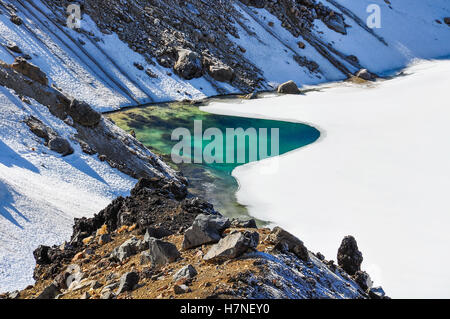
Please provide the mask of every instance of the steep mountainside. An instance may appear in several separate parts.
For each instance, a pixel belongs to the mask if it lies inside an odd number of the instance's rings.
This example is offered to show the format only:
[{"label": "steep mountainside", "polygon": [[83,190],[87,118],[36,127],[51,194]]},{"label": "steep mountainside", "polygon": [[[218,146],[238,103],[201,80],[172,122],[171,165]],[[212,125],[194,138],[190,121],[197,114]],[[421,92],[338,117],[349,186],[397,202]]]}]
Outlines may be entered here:
[{"label": "steep mountainside", "polygon": [[[100,111],[138,103],[171,100],[196,99],[221,93],[248,92],[255,90],[270,90],[280,83],[292,79],[301,85],[343,79],[363,68],[379,74],[406,66],[413,58],[435,58],[448,54],[450,46],[448,39],[449,26],[443,20],[450,15],[446,0],[402,1],[363,0],[356,2],[340,0],[317,0],[205,1],[195,0],[183,1],[173,0],[131,1],[117,0],[105,1],[89,0],[79,1],[83,14],[79,29],[67,28],[67,6],[78,2],[43,0],[0,1],[0,59],[10,64],[17,55],[27,56],[49,75],[50,82],[69,94],[88,103]],[[370,29],[365,22],[370,15],[366,10],[370,4],[378,4],[381,10],[381,28]]]}]

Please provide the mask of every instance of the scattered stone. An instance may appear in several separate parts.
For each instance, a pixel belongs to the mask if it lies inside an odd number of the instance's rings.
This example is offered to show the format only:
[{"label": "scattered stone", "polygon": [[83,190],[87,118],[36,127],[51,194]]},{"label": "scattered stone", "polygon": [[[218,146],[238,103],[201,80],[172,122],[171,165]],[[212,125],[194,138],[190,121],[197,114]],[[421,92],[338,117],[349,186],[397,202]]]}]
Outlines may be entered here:
[{"label": "scattered stone", "polygon": [[177,271],[173,277],[173,281],[176,282],[177,282],[181,280],[189,280],[193,278],[197,275],[197,272],[195,268],[191,265],[188,265],[184,267]]},{"label": "scattered stone", "polygon": [[232,259],[238,257],[246,252],[251,249],[255,249],[259,242],[259,234],[256,232],[244,231],[246,232],[234,232],[219,241],[217,244],[213,245],[203,258],[206,261],[223,261],[227,259]]},{"label": "scattered stone", "polygon": [[39,299],[55,299],[55,298],[60,292],[60,291],[57,286],[53,283],[52,283],[43,290],[41,294],[36,298]]},{"label": "scattered stone", "polygon": [[162,266],[168,263],[176,261],[180,256],[180,254],[175,245],[169,242],[166,242],[159,239],[154,238],[150,238],[148,242],[149,244],[149,249],[151,262],[153,267],[157,267]]},{"label": "scattered stone", "polygon": [[181,285],[175,285],[173,289],[174,289],[175,294],[184,294],[192,291],[191,290],[188,286],[187,286],[183,284]]},{"label": "scattered stone", "polygon": [[56,152],[64,156],[66,156],[74,153],[74,151],[70,144],[66,139],[59,137],[53,137],[48,141],[48,146],[51,150]]},{"label": "scattered stone", "polygon": [[14,14],[12,14],[10,18],[10,21],[19,26],[22,25],[23,22],[21,18]]},{"label": "scattered stone", "polygon": [[385,293],[382,287],[372,287],[374,288],[369,288],[368,293],[369,297],[373,299],[383,299],[388,298]]},{"label": "scattered stone", "polygon": [[303,261],[309,261],[309,254],[307,249],[304,245],[302,241],[293,235],[283,229],[279,227],[275,227],[272,231],[269,236],[269,240],[277,246],[282,247],[293,253]]},{"label": "scattered stone", "polygon": [[305,49],[306,46],[304,42],[300,41],[298,42],[297,43],[298,47],[301,49]]},{"label": "scattered stone", "polygon": [[250,228],[257,229],[256,221],[254,219],[246,220],[233,219],[231,223],[231,226],[237,228]]},{"label": "scattered stone", "polygon": [[40,68],[29,62],[23,57],[16,57],[14,61],[11,65],[11,68],[29,78],[32,80],[37,82],[43,85],[48,86],[48,79],[46,75]]},{"label": "scattered stone", "polygon": [[147,68],[145,71],[145,72],[149,77],[154,78],[158,78],[157,74],[154,73],[151,69]]},{"label": "scattered stone", "polygon": [[22,52],[22,51],[16,43],[12,42],[8,42],[6,45],[7,48],[12,51],[16,53],[21,54]]},{"label": "scattered stone", "polygon": [[281,94],[299,94],[300,92],[298,88],[298,87],[294,81],[290,80],[290,81],[284,83],[280,85],[279,86],[277,91]]},{"label": "scattered stone", "polygon": [[139,275],[135,272],[128,272],[121,277],[119,287],[116,294],[120,294],[127,291],[132,291],[139,281]]},{"label": "scattered stone", "polygon": [[319,260],[324,261],[325,259],[325,257],[322,253],[318,252],[317,252],[316,256]]},{"label": "scattered stone", "polygon": [[227,228],[231,225],[229,219],[218,215],[208,215],[200,214],[195,219],[192,226],[186,230],[183,241],[182,248],[184,250],[200,246],[200,245],[218,242],[221,238],[221,233]]},{"label": "scattered stone", "polygon": [[230,67],[221,63],[217,63],[209,66],[208,73],[216,80],[222,82],[230,82],[233,80],[234,76],[234,70]]},{"label": "scattered stone", "polygon": [[111,242],[111,235],[109,234],[104,234],[100,236],[98,241],[99,245],[105,245],[107,243]]},{"label": "scattered stone", "polygon": [[146,232],[144,236],[144,241],[147,242],[150,238],[154,238],[159,239],[169,236],[173,234],[172,232],[164,228],[160,227],[150,227],[146,229]]},{"label": "scattered stone", "polygon": [[53,283],[55,284],[58,289],[64,289],[64,290],[68,288],[67,281],[67,280],[70,275],[70,273],[66,271],[64,271],[56,276]]},{"label": "scattered stone", "polygon": [[203,67],[200,55],[193,51],[186,49],[179,49],[178,52],[178,59],[174,67],[174,71],[183,78],[189,80],[201,77],[203,73]]},{"label": "scattered stone", "polygon": [[354,279],[356,283],[360,286],[363,291],[367,291],[367,289],[371,288],[373,284],[372,280],[371,280],[370,276],[367,272],[363,271],[357,271],[354,276]]},{"label": "scattered stone", "polygon": [[133,65],[139,70],[143,71],[144,69],[144,67],[142,66],[143,65],[137,62],[134,62]]},{"label": "scattered stone", "polygon": [[31,116],[26,118],[24,122],[26,123],[26,124],[30,129],[32,133],[39,137],[44,139],[47,143],[49,141],[51,136],[56,136],[56,132],[54,132],[51,128],[46,125],[40,120],[34,117],[35,116]]},{"label": "scattered stone", "polygon": [[324,23],[326,24],[328,28],[344,35],[346,35],[347,34],[346,29],[346,25],[344,21],[344,17],[342,15],[334,13],[328,16],[323,19]]},{"label": "scattered stone", "polygon": [[138,253],[142,244],[142,242],[138,239],[134,237],[125,242],[121,245],[120,246],[115,248],[111,253],[111,257],[115,258],[121,261],[122,261]]},{"label": "scattered stone", "polygon": [[355,73],[355,76],[364,80],[368,81],[372,81],[376,80],[377,77],[366,69],[361,69]]},{"label": "scattered stone", "polygon": [[345,236],[338,250],[337,258],[339,266],[350,275],[354,275],[357,271],[361,270],[360,267],[362,263],[363,259],[362,253],[358,249],[357,242],[353,236]]}]

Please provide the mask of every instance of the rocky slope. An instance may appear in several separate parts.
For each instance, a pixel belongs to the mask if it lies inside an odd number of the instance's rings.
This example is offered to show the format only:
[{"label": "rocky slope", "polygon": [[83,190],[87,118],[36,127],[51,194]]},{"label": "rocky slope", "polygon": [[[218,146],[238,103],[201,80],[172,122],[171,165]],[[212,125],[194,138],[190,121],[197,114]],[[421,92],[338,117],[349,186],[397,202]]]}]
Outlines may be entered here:
[{"label": "rocky slope", "polygon": [[254,221],[229,220],[213,210],[212,206],[196,198],[187,198],[176,188],[163,186],[160,179],[141,179],[132,191],[130,197],[118,199],[92,218],[76,219],[71,240],[58,247],[40,246],[34,253],[37,264],[34,275],[37,283],[21,291],[1,295],[2,298],[75,299],[175,298],[387,298],[380,287],[372,287],[369,275],[361,270],[362,256],[353,237],[349,236],[343,240],[337,256],[338,266],[331,260],[326,260],[322,254],[310,252],[299,239],[278,227],[272,230],[265,228],[258,229]]},{"label": "rocky slope", "polygon": [[[272,90],[281,83],[292,79],[299,85],[344,79],[365,68],[376,74],[405,66],[415,58],[434,58],[447,54],[448,10],[444,0],[433,1],[427,0],[410,6],[398,1],[366,0],[354,3],[331,0],[316,0],[208,1],[192,0],[186,1],[134,0],[90,1],[17,0],[12,2],[1,1],[0,58],[10,64],[17,55],[29,58],[49,75],[49,80],[72,96],[100,110],[109,110],[125,105],[172,100],[195,99],[218,94]],[[367,25],[367,7],[375,2],[382,12],[382,28],[371,29]],[[80,5],[82,17],[79,27],[68,28],[67,6],[76,3]],[[404,31],[409,29],[417,30],[415,34]]]}]

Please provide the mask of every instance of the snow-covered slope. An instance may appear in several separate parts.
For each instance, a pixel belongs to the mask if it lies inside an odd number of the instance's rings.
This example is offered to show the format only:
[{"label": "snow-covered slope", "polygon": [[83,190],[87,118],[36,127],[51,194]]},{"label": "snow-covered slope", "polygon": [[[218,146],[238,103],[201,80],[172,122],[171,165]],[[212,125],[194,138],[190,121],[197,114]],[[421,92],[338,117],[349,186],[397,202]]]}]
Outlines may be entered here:
[{"label": "snow-covered slope", "polygon": [[[449,3],[445,0],[428,0],[418,1],[398,0],[389,5],[384,0],[368,0],[354,1],[346,0],[320,1],[325,5],[344,16],[347,26],[347,36],[329,29],[321,20],[316,19],[310,33],[296,37],[280,25],[281,21],[267,10],[244,6],[239,0],[232,1],[237,13],[232,17],[240,38],[228,35],[230,40],[244,49],[243,58],[252,63],[260,70],[264,80],[263,87],[267,88],[291,79],[302,85],[343,79],[347,76],[332,63],[331,59],[341,64],[352,73],[362,67],[381,73],[404,67],[415,58],[434,58],[450,54],[450,28],[441,20],[450,14]],[[32,61],[48,74],[51,81],[67,93],[103,111],[138,103],[201,98],[225,92],[234,93],[239,90],[227,83],[212,81],[203,77],[191,80],[182,79],[169,68],[165,68],[156,63],[149,64],[142,55],[134,51],[114,33],[103,34],[88,15],[83,16],[82,24],[83,34],[66,27],[64,21],[66,17],[52,11],[45,3],[38,0],[26,1],[18,0],[10,2],[18,9],[16,13],[23,21],[22,25],[12,24],[4,3],[0,5],[0,53],[0,60],[11,63],[17,54],[6,49],[7,43],[16,43],[21,50],[32,57]],[[368,31],[364,24],[370,14],[365,11],[370,4],[378,4],[381,9],[381,28]],[[301,66],[293,59],[294,55],[304,57],[318,64],[318,72],[310,72],[307,67]],[[153,79],[133,65],[137,62],[157,76]],[[352,63],[345,57],[353,55],[359,59],[359,63]],[[298,47],[299,40],[306,44],[305,50]],[[328,58],[318,51],[318,47],[328,53]]]},{"label": "snow-covered slope", "polygon": [[[323,135],[318,142],[282,156],[238,167],[233,173],[241,185],[237,195],[240,203],[248,206],[250,214],[258,218],[273,221],[297,235],[308,246],[330,256],[335,254],[339,238],[352,233],[357,239],[360,248],[364,253],[364,266],[377,284],[381,284],[394,298],[448,298],[450,281],[448,273],[450,235],[448,231],[450,206],[447,191],[450,187],[450,152],[447,146],[450,133],[448,122],[450,115],[450,60],[422,62],[404,71],[409,75],[363,87],[346,83],[318,87],[319,91],[310,92],[303,96],[270,97],[238,104],[214,103],[204,109],[214,113],[307,122],[321,129]],[[265,165],[279,168],[263,175]]]},{"label": "snow-covered slope", "polygon": [[51,245],[64,242],[70,237],[74,217],[90,216],[106,206],[111,200],[120,195],[127,194],[136,181],[112,168],[105,162],[101,162],[95,157],[84,154],[78,145],[73,144],[76,153],[65,157],[51,151],[43,145],[41,139],[35,136],[23,121],[28,116],[33,115],[51,127],[63,137],[70,138],[76,131],[50,114],[47,108],[33,101],[31,105],[23,102],[10,90],[0,87],[0,291],[22,288],[33,282],[32,276],[34,267],[33,250],[41,244]]}]

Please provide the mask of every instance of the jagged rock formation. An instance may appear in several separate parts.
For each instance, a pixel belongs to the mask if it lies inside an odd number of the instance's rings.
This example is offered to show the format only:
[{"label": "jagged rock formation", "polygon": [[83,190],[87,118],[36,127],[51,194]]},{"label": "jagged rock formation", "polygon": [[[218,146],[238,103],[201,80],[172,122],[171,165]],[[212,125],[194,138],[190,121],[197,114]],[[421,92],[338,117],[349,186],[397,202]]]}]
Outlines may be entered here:
[{"label": "jagged rock formation", "polygon": [[[14,90],[18,95],[29,97],[46,106],[52,114],[77,130],[77,134],[73,138],[73,142],[78,143],[87,154],[97,154],[102,159],[107,161],[111,166],[133,177],[156,177],[173,179],[181,184],[185,182],[183,178],[176,175],[165,163],[152,153],[133,137],[123,131],[91,108],[88,104],[72,98],[54,88],[43,84],[46,77],[39,68],[30,64],[25,60],[18,58],[11,66],[0,61],[0,85]],[[55,133],[35,119],[27,119],[27,124],[36,135],[42,138],[49,147],[60,153],[67,155],[71,153],[69,142],[60,140]]]},{"label": "jagged rock formation", "polygon": [[358,250],[358,246],[356,241],[353,236],[346,236],[343,240],[338,250],[337,258],[339,266],[343,268],[346,272],[352,275],[356,274],[357,272],[361,270],[361,266],[363,259],[362,253]]},{"label": "jagged rock formation", "polygon": [[[175,0],[166,1],[156,0],[150,2],[144,1],[95,1],[87,0],[82,2],[82,12],[92,18],[103,33],[107,35],[115,33],[133,50],[143,55],[149,64],[154,64],[155,59],[162,67],[173,69],[175,73],[188,80],[204,76],[209,80],[228,82],[242,91],[247,92],[267,88],[263,74],[254,64],[245,57],[245,49],[235,44],[232,40],[240,38],[236,25],[238,25],[251,35],[252,31],[246,25],[246,21],[237,8],[243,9],[249,16],[254,16],[250,8],[265,8],[282,22],[282,26],[292,33],[294,37],[301,36],[323,56],[327,59],[346,76],[350,77],[353,71],[345,64],[349,63],[358,69],[362,69],[358,62],[352,61],[329,44],[322,41],[311,30],[315,20],[322,20],[330,29],[345,35],[347,26],[343,14],[335,11],[320,2],[313,0],[291,1],[286,0],[230,1],[222,1],[216,0],[206,3],[196,0],[183,1]],[[71,2],[67,0],[57,2],[46,0],[44,2],[58,17],[55,22],[63,26],[67,23],[64,18],[66,9]],[[300,55],[293,50],[295,62],[313,72],[320,72],[319,65],[310,58]],[[94,45],[100,39],[96,39],[81,27],[77,31],[90,37]]]}]

